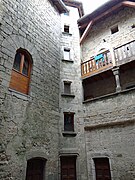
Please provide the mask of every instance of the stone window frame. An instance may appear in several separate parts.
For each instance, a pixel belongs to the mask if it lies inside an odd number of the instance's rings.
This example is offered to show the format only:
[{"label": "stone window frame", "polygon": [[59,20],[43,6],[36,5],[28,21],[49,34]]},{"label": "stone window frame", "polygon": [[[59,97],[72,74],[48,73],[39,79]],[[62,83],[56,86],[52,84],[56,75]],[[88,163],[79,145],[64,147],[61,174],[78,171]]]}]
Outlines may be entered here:
[{"label": "stone window frame", "polygon": [[71,83],[73,82],[69,81],[63,81],[64,85],[64,94],[68,94],[71,95]]},{"label": "stone window frame", "polygon": [[[70,61],[71,59],[71,49],[69,48],[64,48],[63,52],[64,60],[66,61]],[[69,58],[65,58],[65,53],[68,53]]]},{"label": "stone window frame", "polygon": [[[76,97],[75,96],[72,92],[71,89],[71,85],[72,81],[64,80],[63,83],[63,94],[62,92],[61,96],[72,98]],[[67,88],[68,88],[68,89],[67,90]]]},{"label": "stone window frame", "polygon": [[73,35],[69,32],[71,32],[71,28],[70,24],[66,23],[63,25],[63,30],[62,34],[71,36]]},{"label": "stone window frame", "polygon": [[[103,161],[106,161],[105,164],[106,164],[106,166],[108,167],[108,172],[109,172],[110,180],[111,180],[111,170],[110,170],[110,162],[109,162],[109,158],[108,157],[95,157],[95,158],[93,158],[93,162],[94,162],[94,169],[95,169],[95,179],[97,176],[98,173],[97,173],[97,165],[100,165],[101,166],[102,163],[103,163]],[[100,164],[97,163],[96,161],[100,161]],[[107,161],[106,160],[107,160]],[[101,163],[102,162],[102,163]],[[107,162],[107,163],[106,163]]]},{"label": "stone window frame", "polygon": [[[72,55],[71,48],[67,47],[63,47],[62,49],[63,53],[63,56],[62,61],[65,62],[74,63],[74,61],[72,59]],[[65,52],[69,53],[69,58],[66,58],[65,56]]]},{"label": "stone window frame", "polygon": [[[60,156],[60,175],[62,180],[62,164],[64,163],[64,169],[67,167],[67,174],[69,174],[70,170],[69,166],[70,168],[70,160],[72,159],[73,162],[72,167],[73,168],[74,166],[75,170],[74,168],[75,172],[74,171],[75,175],[74,173],[75,177],[75,180],[77,180],[77,156],[75,155],[70,155],[72,154],[68,155],[67,154],[65,155]],[[67,160],[67,161],[64,160],[68,159]],[[64,161],[65,162],[67,163],[65,164]],[[66,165],[67,164],[67,166]]]},{"label": "stone window frame", "polygon": [[69,33],[70,31],[70,25],[64,24],[64,31],[65,33]]},{"label": "stone window frame", "polygon": [[111,35],[115,34],[119,32],[119,28],[118,24],[113,25],[110,29],[111,31]]},{"label": "stone window frame", "polygon": [[[73,112],[63,112],[64,118],[64,132],[74,132],[74,127],[75,129],[74,124],[74,117],[75,113]],[[66,124],[67,118],[72,118],[70,119],[71,121],[68,125],[71,127],[67,127],[67,122]]]},{"label": "stone window frame", "polygon": [[96,158],[108,158],[109,160],[110,170],[111,176],[111,180],[114,180],[114,178],[112,166],[114,164],[113,157],[112,153],[107,151],[94,151],[96,152],[88,153],[87,152],[88,162],[89,162],[88,165],[88,169],[89,179],[92,175],[93,179],[94,180],[96,180],[95,167],[93,159]]}]

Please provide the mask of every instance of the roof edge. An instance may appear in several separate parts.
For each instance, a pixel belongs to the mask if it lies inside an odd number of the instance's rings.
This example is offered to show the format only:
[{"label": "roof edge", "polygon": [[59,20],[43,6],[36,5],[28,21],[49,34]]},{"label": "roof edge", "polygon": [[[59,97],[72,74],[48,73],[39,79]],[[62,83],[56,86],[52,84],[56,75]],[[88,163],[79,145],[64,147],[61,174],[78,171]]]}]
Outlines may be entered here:
[{"label": "roof edge", "polygon": [[52,2],[51,3],[55,5],[59,11],[59,13],[63,13],[68,12],[68,10],[65,5],[62,1],[63,0],[48,0]]},{"label": "roof edge", "polygon": [[[114,0],[116,1],[112,0],[109,0],[103,4],[90,13],[86,15],[79,19],[78,19],[77,23],[78,21],[78,24],[84,23],[82,22],[89,20],[87,21],[94,19],[90,17],[95,16],[97,15],[94,15],[98,12],[103,11],[103,9],[107,7],[110,8],[116,5],[117,4],[121,3],[122,2],[127,0]],[[129,0],[127,1],[131,1],[133,0]]]},{"label": "roof edge", "polygon": [[78,11],[81,18],[84,14],[84,11],[82,2],[81,1],[73,0],[62,0],[65,5],[68,6],[75,7],[79,10]]}]

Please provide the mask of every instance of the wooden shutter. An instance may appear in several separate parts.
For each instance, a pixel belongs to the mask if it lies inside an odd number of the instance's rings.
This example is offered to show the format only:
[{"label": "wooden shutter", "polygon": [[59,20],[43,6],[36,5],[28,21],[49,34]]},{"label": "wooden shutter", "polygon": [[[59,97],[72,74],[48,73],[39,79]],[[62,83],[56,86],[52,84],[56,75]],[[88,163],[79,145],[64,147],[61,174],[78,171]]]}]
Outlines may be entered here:
[{"label": "wooden shutter", "polygon": [[96,180],[111,180],[110,168],[109,163],[109,159],[107,158],[96,158],[94,159],[96,174]]},{"label": "wooden shutter", "polygon": [[76,180],[76,157],[61,157],[61,180]]},{"label": "wooden shutter", "polygon": [[30,77],[32,65],[32,59],[30,54],[25,50],[20,48],[21,49],[18,49],[16,53],[14,62],[12,71],[11,76],[11,78],[9,87],[14,90],[15,90],[24,94],[28,94],[29,90]]}]

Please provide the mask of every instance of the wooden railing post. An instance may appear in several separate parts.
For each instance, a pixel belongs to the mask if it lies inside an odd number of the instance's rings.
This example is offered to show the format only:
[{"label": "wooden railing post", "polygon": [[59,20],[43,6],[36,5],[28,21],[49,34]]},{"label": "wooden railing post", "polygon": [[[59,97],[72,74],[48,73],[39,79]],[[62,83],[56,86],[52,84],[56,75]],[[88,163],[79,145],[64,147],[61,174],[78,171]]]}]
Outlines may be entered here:
[{"label": "wooden railing post", "polygon": [[117,66],[116,65],[116,61],[114,51],[114,50],[111,46],[110,51],[111,54],[113,67]]}]

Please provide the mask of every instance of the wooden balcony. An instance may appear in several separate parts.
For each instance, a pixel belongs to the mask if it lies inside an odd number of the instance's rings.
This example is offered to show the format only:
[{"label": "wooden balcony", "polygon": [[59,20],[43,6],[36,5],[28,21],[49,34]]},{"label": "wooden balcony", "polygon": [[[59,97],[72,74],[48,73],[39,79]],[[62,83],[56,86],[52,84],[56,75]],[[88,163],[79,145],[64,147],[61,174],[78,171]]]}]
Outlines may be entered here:
[{"label": "wooden balcony", "polygon": [[82,78],[91,76],[92,75],[93,75],[108,69],[112,67],[113,67],[111,53],[108,51],[105,52],[96,56],[97,58],[97,59],[94,57],[93,57],[89,60],[85,62],[84,61],[81,65]]},{"label": "wooden balcony", "polygon": [[135,40],[130,42],[129,42],[125,44],[114,49],[115,61],[117,66],[120,66],[121,65],[129,62],[135,60]]},{"label": "wooden balcony", "polygon": [[119,66],[121,65],[129,62],[135,60],[135,40],[134,40],[116,48],[114,48],[114,59],[112,56],[109,50],[102,53],[103,54],[98,54],[97,56],[89,58],[91,59],[82,63],[81,64],[81,72],[82,78],[89,77],[97,74],[107,70],[113,68],[113,66]]}]

